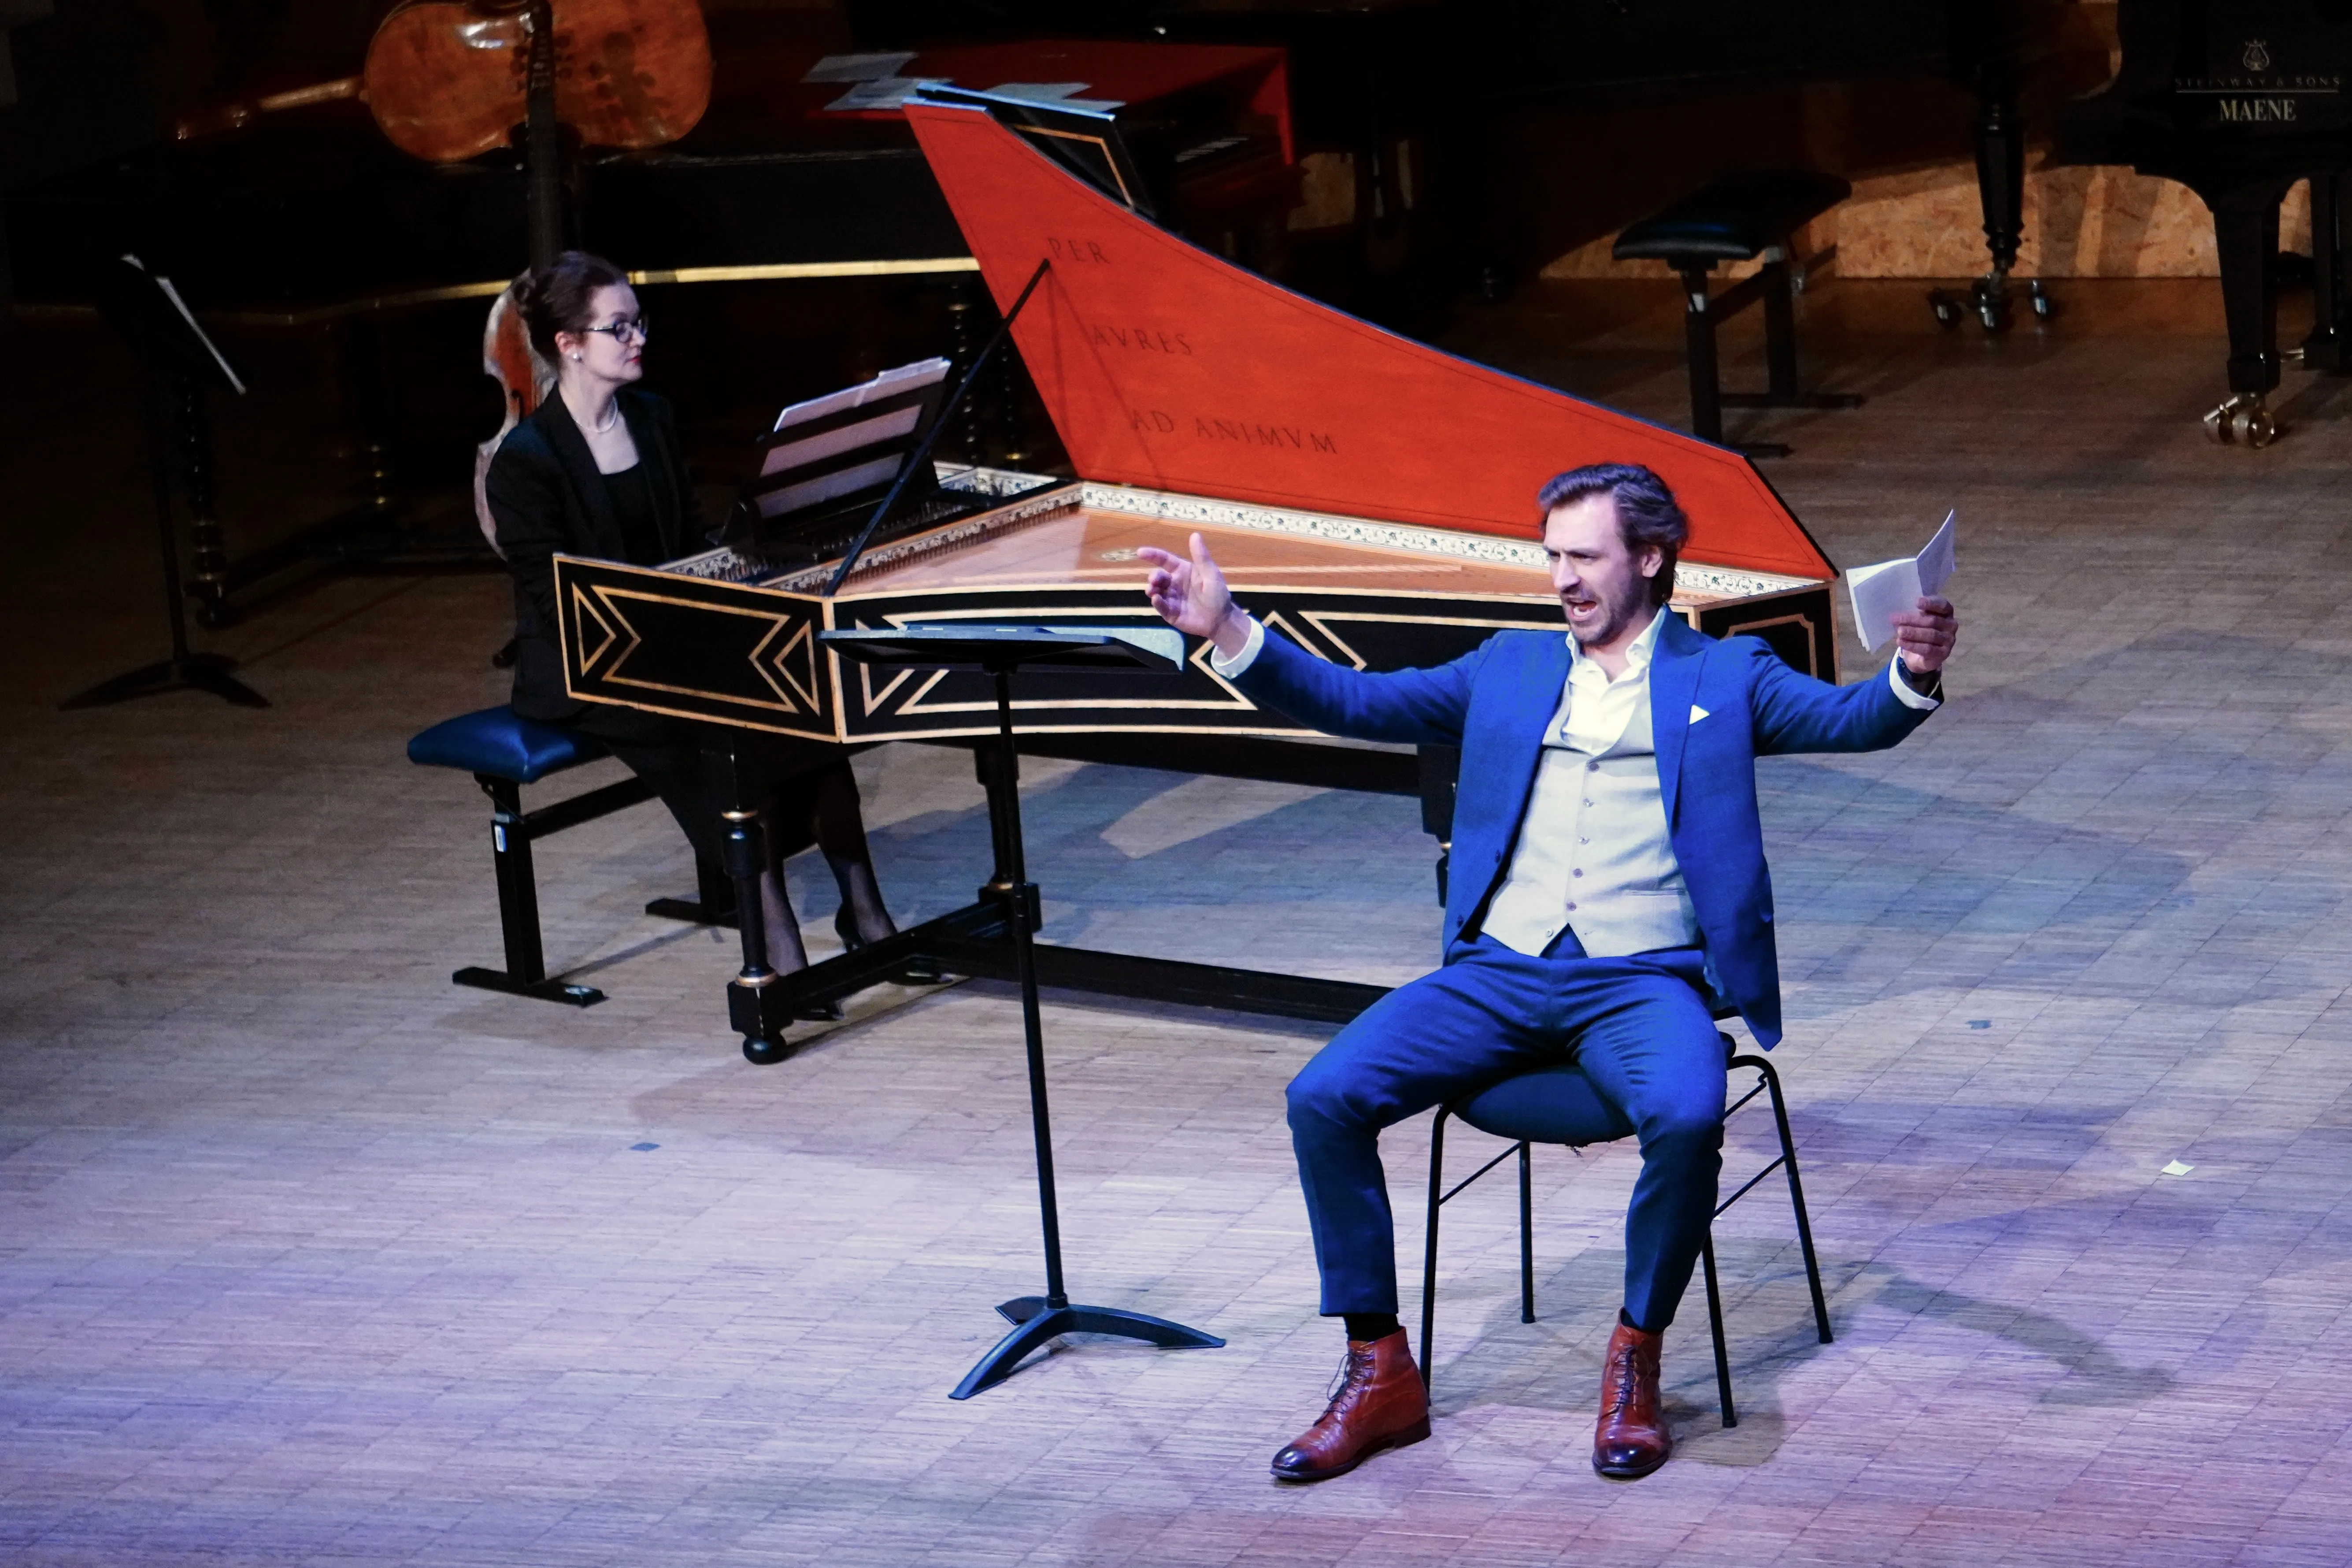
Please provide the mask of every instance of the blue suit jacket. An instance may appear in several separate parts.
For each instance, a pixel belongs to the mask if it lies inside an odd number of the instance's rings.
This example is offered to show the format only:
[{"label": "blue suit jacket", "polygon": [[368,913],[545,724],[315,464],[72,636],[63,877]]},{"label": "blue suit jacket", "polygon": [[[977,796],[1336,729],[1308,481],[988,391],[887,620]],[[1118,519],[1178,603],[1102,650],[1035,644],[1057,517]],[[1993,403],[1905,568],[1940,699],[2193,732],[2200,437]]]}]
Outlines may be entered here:
[{"label": "blue suit jacket", "polygon": [[[1899,701],[1884,676],[1842,688],[1795,672],[1756,637],[1708,638],[1670,613],[1660,629],[1649,673],[1655,755],[1670,835],[1716,976],[1759,1042],[1769,1047],[1781,1037],[1772,899],[1757,805],[1753,759],[1760,754],[1880,750],[1905,739],[1927,715]],[[1500,632],[1463,658],[1436,668],[1372,674],[1338,667],[1269,632],[1257,659],[1234,681],[1251,699],[1321,731],[1357,739],[1461,747],[1444,937],[1445,952],[1503,880],[1531,793],[1545,730],[1560,700],[1570,659],[1564,630]]]}]

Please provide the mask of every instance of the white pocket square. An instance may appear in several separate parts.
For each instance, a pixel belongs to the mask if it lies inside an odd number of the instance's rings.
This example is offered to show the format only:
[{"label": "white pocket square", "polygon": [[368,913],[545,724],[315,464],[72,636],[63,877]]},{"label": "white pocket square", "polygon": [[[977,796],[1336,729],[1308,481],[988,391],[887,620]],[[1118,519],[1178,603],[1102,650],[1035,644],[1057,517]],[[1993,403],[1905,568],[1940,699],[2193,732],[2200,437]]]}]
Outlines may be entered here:
[{"label": "white pocket square", "polygon": [[1709,716],[1708,711],[1703,708],[1694,704],[1690,710],[1689,722],[1693,724],[1704,720]]}]

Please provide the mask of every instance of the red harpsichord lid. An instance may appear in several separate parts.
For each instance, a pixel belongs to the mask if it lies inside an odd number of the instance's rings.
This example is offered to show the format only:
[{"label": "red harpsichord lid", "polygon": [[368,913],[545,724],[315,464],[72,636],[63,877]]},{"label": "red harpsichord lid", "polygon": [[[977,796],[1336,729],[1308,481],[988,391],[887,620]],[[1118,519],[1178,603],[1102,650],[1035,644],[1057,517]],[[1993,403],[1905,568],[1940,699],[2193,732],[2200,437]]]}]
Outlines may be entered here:
[{"label": "red harpsichord lid", "polygon": [[1666,479],[1692,521],[1691,561],[1821,580],[1836,570],[1775,493],[1740,454],[1401,338],[1245,271],[1165,231],[1061,169],[977,109],[915,102],[905,111],[998,306],[1007,310],[1042,259],[1052,267],[1013,328],[1019,350],[1080,478],[1162,490],[1526,539],[1537,531],[1535,495],[1543,479],[1568,468],[1604,461],[1643,463]]}]

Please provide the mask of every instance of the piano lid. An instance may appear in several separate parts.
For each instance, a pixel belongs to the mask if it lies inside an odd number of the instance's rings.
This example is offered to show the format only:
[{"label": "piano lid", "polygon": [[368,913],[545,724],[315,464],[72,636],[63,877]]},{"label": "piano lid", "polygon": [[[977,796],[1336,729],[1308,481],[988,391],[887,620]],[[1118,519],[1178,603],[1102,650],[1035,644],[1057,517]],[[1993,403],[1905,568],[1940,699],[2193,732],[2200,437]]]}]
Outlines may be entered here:
[{"label": "piano lid", "polygon": [[1053,265],[1013,329],[1022,355],[1081,479],[1527,539],[1538,525],[1534,496],[1544,479],[1569,468],[1602,461],[1645,463],[1668,481],[1691,519],[1690,560],[1821,580],[1836,570],[1748,460],[1735,452],[1413,342],[1296,294],[1192,246],[1064,172],[978,109],[913,101],[905,111],[1001,310],[1008,309],[1042,258]]}]

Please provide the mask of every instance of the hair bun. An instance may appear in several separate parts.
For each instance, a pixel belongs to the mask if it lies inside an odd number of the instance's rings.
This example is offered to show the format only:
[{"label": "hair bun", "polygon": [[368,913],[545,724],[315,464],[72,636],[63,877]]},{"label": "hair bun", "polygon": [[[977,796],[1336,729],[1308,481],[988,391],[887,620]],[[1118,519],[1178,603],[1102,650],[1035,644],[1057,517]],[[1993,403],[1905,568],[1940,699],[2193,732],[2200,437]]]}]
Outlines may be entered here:
[{"label": "hair bun", "polygon": [[530,269],[517,278],[509,287],[533,346],[550,363],[557,360],[556,333],[582,331],[592,322],[593,295],[600,288],[626,285],[627,276],[610,262],[583,251],[566,250],[548,267]]}]

